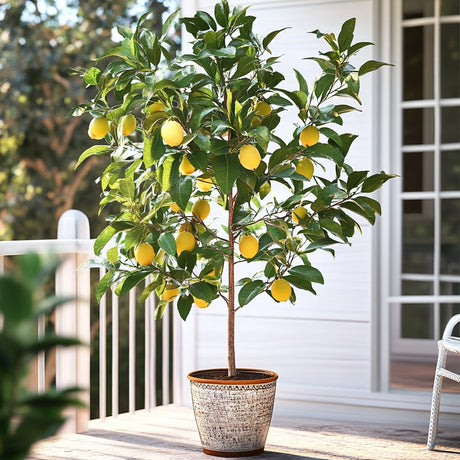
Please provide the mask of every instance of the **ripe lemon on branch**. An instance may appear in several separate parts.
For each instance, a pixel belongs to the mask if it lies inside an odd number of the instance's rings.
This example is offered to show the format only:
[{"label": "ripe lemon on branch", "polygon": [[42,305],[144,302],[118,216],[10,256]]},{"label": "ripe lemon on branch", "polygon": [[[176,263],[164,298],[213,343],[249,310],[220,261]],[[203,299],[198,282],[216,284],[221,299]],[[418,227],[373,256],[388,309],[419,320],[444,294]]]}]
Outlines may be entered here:
[{"label": "ripe lemon on branch", "polygon": [[184,232],[180,232],[176,238],[176,242],[177,254],[179,255],[184,251],[192,251],[195,247],[196,243],[194,235],[191,232],[187,231],[182,231]]},{"label": "ripe lemon on branch", "polygon": [[243,235],[239,243],[239,248],[241,255],[247,259],[252,259],[257,253],[259,249],[259,244],[257,239],[252,235]]},{"label": "ripe lemon on branch", "polygon": [[210,190],[211,190],[212,186],[213,186],[213,182],[211,178],[198,178],[196,183],[197,187],[200,191],[206,192]]},{"label": "ripe lemon on branch", "polygon": [[194,296],[192,296],[195,304],[200,308],[205,308],[209,306],[209,303],[202,299],[198,298]]},{"label": "ripe lemon on branch", "polygon": [[184,155],[183,157],[180,165],[179,168],[180,173],[184,175],[188,175],[192,174],[195,170],[195,168],[190,162],[188,159],[187,155]]},{"label": "ripe lemon on branch", "polygon": [[149,265],[153,262],[155,254],[153,247],[147,242],[143,242],[135,248],[134,253],[135,258],[140,265]]},{"label": "ripe lemon on branch", "polygon": [[289,282],[282,278],[279,278],[274,281],[271,288],[271,293],[274,299],[280,302],[286,301],[290,298],[292,290],[291,286],[290,286]]},{"label": "ripe lemon on branch", "polygon": [[198,199],[194,204],[192,208],[192,214],[199,219],[203,221],[207,218],[210,213],[210,206],[209,204],[206,200],[202,199]]},{"label": "ripe lemon on branch", "polygon": [[89,125],[88,132],[89,138],[99,140],[104,138],[108,134],[109,130],[109,124],[108,120],[104,117],[97,117],[93,118]]},{"label": "ripe lemon on branch", "polygon": [[180,145],[182,143],[184,136],[184,132],[181,125],[177,121],[173,120],[168,120],[163,123],[160,131],[163,141],[168,145],[172,147]]},{"label": "ripe lemon on branch", "polygon": [[319,130],[315,127],[317,126],[309,125],[302,130],[300,134],[300,141],[303,146],[306,147],[315,145],[319,140]]},{"label": "ripe lemon on branch", "polygon": [[165,288],[160,297],[161,300],[172,301],[179,293],[179,288],[176,284],[172,283],[168,283],[165,287]]},{"label": "ripe lemon on branch", "polygon": [[240,149],[239,156],[239,161],[243,167],[249,170],[255,170],[259,165],[261,161],[261,157],[259,151],[255,146],[249,144],[244,146]]},{"label": "ripe lemon on branch", "polygon": [[313,176],[314,171],[314,167],[313,163],[310,158],[304,158],[300,160],[296,166],[296,172],[301,175],[302,175],[310,180]]},{"label": "ripe lemon on branch", "polygon": [[271,112],[272,111],[271,107],[267,102],[263,101],[260,101],[256,104],[255,109],[255,114],[261,116],[268,116]]},{"label": "ripe lemon on branch", "polygon": [[127,136],[133,133],[136,127],[136,119],[134,115],[133,114],[129,114],[125,116],[121,119],[122,125],[122,132],[123,136]]}]

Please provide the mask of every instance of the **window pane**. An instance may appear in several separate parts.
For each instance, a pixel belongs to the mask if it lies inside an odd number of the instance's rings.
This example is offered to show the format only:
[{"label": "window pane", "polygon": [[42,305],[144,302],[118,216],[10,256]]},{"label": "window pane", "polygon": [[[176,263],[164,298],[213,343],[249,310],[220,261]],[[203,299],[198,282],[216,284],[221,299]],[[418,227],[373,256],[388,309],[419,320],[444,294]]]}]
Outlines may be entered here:
[{"label": "window pane", "polygon": [[434,337],[432,326],[433,322],[433,304],[406,304],[401,306],[401,338],[428,339],[433,339]]},{"label": "window pane", "polygon": [[440,285],[440,291],[441,295],[460,295],[460,281],[458,282],[441,282]]},{"label": "window pane", "polygon": [[420,281],[404,280],[402,283],[402,295],[433,295],[433,282]]},{"label": "window pane", "polygon": [[434,0],[404,0],[403,5],[403,19],[409,19],[423,17],[434,16]]},{"label": "window pane", "polygon": [[434,144],[434,110],[431,108],[418,108],[416,109],[405,109],[403,112],[403,137],[404,145],[425,144]]},{"label": "window pane", "polygon": [[433,200],[404,200],[403,231],[402,273],[414,273],[433,274],[434,229],[434,205]]},{"label": "window pane", "polygon": [[441,274],[450,274],[455,275],[460,274],[460,199],[446,199],[441,201]]},{"label": "window pane", "polygon": [[460,14],[460,2],[457,0],[441,0],[441,14],[444,15],[456,15]]},{"label": "window pane", "polygon": [[442,143],[449,143],[460,142],[460,107],[443,107],[441,113],[442,117],[441,124],[441,139]]},{"label": "window pane", "polygon": [[460,150],[455,150],[453,151],[443,151],[441,155],[442,155],[441,166],[441,187],[443,191],[460,191]]},{"label": "window pane", "polygon": [[432,25],[423,27],[412,27],[404,29],[403,44],[403,61],[404,65],[403,100],[409,100],[433,99],[434,95],[434,74],[433,45],[434,41],[433,34],[434,29]]},{"label": "window pane", "polygon": [[409,152],[404,153],[403,172],[403,179],[404,181],[403,186],[405,192],[421,191],[432,191],[434,188],[434,152]]},{"label": "window pane", "polygon": [[460,57],[459,53],[460,47],[460,24],[441,24],[441,98],[455,98],[460,96]]}]

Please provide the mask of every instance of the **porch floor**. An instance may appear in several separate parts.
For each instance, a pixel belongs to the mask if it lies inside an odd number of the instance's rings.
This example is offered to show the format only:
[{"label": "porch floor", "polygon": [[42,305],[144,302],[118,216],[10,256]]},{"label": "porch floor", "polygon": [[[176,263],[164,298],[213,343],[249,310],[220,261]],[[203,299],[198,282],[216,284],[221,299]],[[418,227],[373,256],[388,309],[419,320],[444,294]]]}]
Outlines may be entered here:
[{"label": "porch floor", "polygon": [[[324,460],[362,459],[371,460],[420,460],[427,459],[446,460],[456,458],[460,459],[460,432],[441,429],[438,438],[437,450],[432,452],[426,450],[426,427],[403,427],[376,424],[342,423],[315,420],[282,418],[274,418],[268,435],[265,453],[254,458],[272,460],[287,460],[291,459]],[[52,438],[37,445],[28,460],[89,459],[93,460],[148,459],[166,460],[171,459],[203,460],[213,458],[202,453],[198,434],[191,409],[171,405],[155,408],[152,412],[138,411],[135,415],[123,414],[105,421],[91,421],[89,431],[85,433]]]}]

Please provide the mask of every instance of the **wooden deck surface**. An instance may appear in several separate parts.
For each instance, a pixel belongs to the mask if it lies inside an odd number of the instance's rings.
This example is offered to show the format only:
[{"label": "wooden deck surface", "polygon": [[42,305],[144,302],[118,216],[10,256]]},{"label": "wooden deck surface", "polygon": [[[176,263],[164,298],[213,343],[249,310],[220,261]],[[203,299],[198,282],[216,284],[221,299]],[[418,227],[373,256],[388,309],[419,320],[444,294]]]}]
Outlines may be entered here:
[{"label": "wooden deck surface", "polygon": [[[432,452],[426,450],[426,427],[402,427],[374,424],[342,423],[302,419],[275,418],[270,429],[265,452],[259,456],[253,458],[272,460],[342,460],[346,459],[371,460],[445,460],[460,459],[460,432],[441,430],[438,439],[437,450]],[[92,421],[88,432],[82,434],[62,436],[45,441],[36,446],[29,460],[58,460],[62,459],[107,460],[135,459],[181,460],[208,459],[212,458],[202,453],[199,439],[191,409],[169,405],[157,408],[150,412],[140,411],[133,415],[123,414],[105,421]]]}]

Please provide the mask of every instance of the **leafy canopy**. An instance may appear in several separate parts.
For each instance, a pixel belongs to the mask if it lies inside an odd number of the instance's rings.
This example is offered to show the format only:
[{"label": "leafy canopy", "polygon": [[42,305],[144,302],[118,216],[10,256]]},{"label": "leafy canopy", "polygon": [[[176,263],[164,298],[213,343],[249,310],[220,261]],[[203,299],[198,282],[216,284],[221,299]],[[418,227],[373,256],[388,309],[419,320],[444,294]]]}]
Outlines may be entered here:
[{"label": "leafy canopy", "polygon": [[[193,38],[190,53],[171,58],[167,32],[176,15],[166,20],[161,34],[155,34],[143,26],[148,14],[142,17],[133,31],[125,31],[122,44],[106,53],[82,75],[85,84],[96,88],[97,94],[93,99],[74,108],[72,114],[78,116],[84,113],[107,118],[110,127],[103,144],[95,145],[81,154],[78,164],[95,155],[109,157],[109,163],[100,178],[102,190],[100,209],[117,202],[120,210],[96,239],[95,252],[109,270],[98,286],[99,297],[116,282],[116,293],[123,294],[148,277],[149,281],[142,295],[143,300],[154,291],[160,298],[165,290],[179,287],[177,305],[180,313],[185,320],[196,297],[210,303],[219,296],[232,303],[235,286],[231,278],[227,286],[220,277],[225,263],[257,262],[254,276],[236,281],[239,290],[235,304],[235,311],[263,293],[271,294],[270,289],[275,279],[284,278],[293,288],[289,300],[295,301],[297,288],[315,293],[314,284],[324,282],[322,275],[309,261],[309,255],[317,249],[332,252],[334,244],[349,243],[363,218],[373,225],[381,205],[370,195],[393,176],[382,172],[354,171],[346,159],[357,136],[351,133],[338,133],[333,126],[342,125],[342,116],[360,107],[360,77],[385,64],[371,60],[356,68],[351,62],[360,49],[372,44],[367,42],[354,42],[355,19],[346,20],[337,37],[332,33],[312,32],[327,44],[329,50],[311,58],[320,66],[320,76],[309,85],[301,72],[294,70],[298,85],[293,90],[282,87],[286,76],[274,69],[279,57],[271,56],[270,45],[283,29],[273,31],[261,39],[253,31],[254,16],[249,15],[247,8],[230,8],[226,0],[215,4],[214,15],[201,11],[180,21]],[[161,127],[168,119],[179,123],[185,135],[181,144],[171,147],[163,141]],[[292,127],[291,139],[282,139],[275,131],[288,107],[298,110],[299,124]],[[133,257],[135,246],[147,241],[154,247],[155,259],[151,265],[141,267]],[[239,254],[237,244],[242,235],[253,235],[258,241],[258,252],[249,261]],[[177,251],[176,238],[181,227],[193,233],[196,243],[192,251]],[[204,219],[192,213],[192,205],[201,199],[211,202],[211,215]],[[241,158],[240,150],[245,146],[254,146],[261,159],[260,164],[252,157],[249,168]],[[137,121],[135,135],[123,135],[122,124],[127,114],[133,114]],[[298,166],[303,159],[309,159],[315,171],[311,179]],[[227,213],[227,222],[212,217],[219,207]],[[212,189],[203,191],[197,183],[204,179],[212,181]],[[164,295],[158,306],[158,314],[162,313],[170,298]],[[307,125],[313,134],[305,141],[301,134]],[[181,166],[184,160],[193,166],[186,171]],[[292,215],[301,206],[305,211]]]}]

